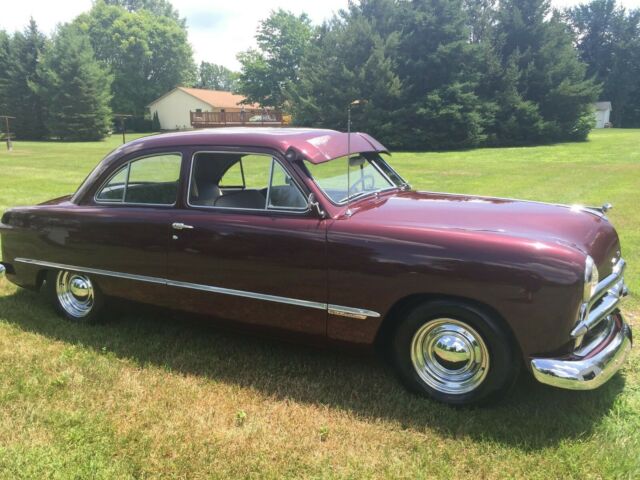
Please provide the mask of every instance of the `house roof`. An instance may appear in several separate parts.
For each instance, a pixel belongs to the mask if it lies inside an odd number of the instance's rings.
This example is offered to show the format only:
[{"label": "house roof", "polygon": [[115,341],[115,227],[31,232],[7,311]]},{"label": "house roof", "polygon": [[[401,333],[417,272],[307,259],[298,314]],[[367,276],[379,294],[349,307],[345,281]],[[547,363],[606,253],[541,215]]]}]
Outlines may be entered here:
[{"label": "house roof", "polygon": [[215,90],[181,87],[177,87],[163,95],[149,104],[148,106],[150,106],[177,90],[180,90],[215,108],[238,108],[243,106],[248,109],[257,109],[262,108],[257,104],[240,104],[247,98],[244,96],[235,94],[231,92]]},{"label": "house roof", "polygon": [[601,102],[596,102],[595,101],[594,106],[597,111],[602,111],[611,110],[612,106],[610,101],[599,101]]}]

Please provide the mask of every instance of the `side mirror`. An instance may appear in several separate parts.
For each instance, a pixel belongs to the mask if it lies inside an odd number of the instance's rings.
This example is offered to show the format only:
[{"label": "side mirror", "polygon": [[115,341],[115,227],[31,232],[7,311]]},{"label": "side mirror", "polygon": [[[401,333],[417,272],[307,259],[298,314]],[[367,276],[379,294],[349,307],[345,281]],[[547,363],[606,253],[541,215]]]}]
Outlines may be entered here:
[{"label": "side mirror", "polygon": [[321,207],[319,203],[315,198],[315,197],[314,193],[310,193],[308,197],[308,207],[311,209],[315,209],[320,217],[320,218],[324,219],[326,217],[326,213]]}]

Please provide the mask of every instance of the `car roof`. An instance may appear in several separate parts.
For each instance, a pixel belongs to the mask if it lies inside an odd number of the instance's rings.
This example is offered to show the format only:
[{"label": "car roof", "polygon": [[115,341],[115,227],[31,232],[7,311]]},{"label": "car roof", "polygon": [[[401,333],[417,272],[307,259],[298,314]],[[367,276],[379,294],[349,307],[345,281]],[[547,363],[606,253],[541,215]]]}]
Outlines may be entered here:
[{"label": "car roof", "polygon": [[344,156],[351,152],[388,152],[382,144],[366,133],[352,132],[350,140],[347,133],[326,129],[297,128],[227,127],[228,128],[205,129],[167,133],[143,137],[128,143],[119,148],[119,154],[125,154],[142,149],[178,146],[232,146],[266,148],[278,151],[284,155],[291,148],[305,159],[313,163],[320,163]]}]

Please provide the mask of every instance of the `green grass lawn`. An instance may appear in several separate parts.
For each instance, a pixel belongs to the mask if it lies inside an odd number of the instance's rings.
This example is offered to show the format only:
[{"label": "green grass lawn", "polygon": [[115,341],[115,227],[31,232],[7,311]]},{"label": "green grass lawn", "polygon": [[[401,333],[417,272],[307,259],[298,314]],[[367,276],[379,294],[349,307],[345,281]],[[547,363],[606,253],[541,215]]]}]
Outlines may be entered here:
[{"label": "green grass lawn", "polygon": [[[625,369],[599,391],[571,392],[544,387],[524,374],[504,403],[485,409],[454,409],[408,394],[380,362],[333,351],[321,351],[216,330],[176,313],[132,309],[100,326],[73,325],[58,318],[40,295],[18,289],[0,280],[0,478],[299,478],[303,477],[486,478],[640,478],[640,356],[636,346]],[[588,142],[529,148],[491,149],[442,153],[395,153],[390,161],[415,188],[599,205],[607,201],[615,204],[609,218],[617,226],[629,266],[627,278],[632,294],[625,307],[629,320],[640,332],[640,130],[609,130],[593,132]],[[74,191],[93,166],[121,140],[116,137],[97,143],[57,143],[17,142],[12,154],[0,149],[0,210],[16,205],[31,204]]]}]

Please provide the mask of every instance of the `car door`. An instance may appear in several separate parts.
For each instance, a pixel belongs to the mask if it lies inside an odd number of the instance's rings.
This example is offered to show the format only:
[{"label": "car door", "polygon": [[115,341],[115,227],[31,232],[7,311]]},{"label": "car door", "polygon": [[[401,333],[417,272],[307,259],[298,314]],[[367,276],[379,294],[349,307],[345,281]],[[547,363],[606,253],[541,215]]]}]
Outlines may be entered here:
[{"label": "car door", "polygon": [[182,164],[182,152],[173,150],[141,153],[126,158],[113,167],[88,201],[73,210],[66,234],[66,254],[60,263],[91,269],[99,277],[98,284],[105,294],[155,304],[166,305],[166,263],[170,221],[177,202]]},{"label": "car door", "polygon": [[207,314],[251,325],[323,336],[326,332],[327,300],[326,241],[325,221],[308,208],[304,191],[284,161],[271,154],[222,152],[194,152],[184,205],[175,211],[168,254],[169,295],[181,309]]}]

